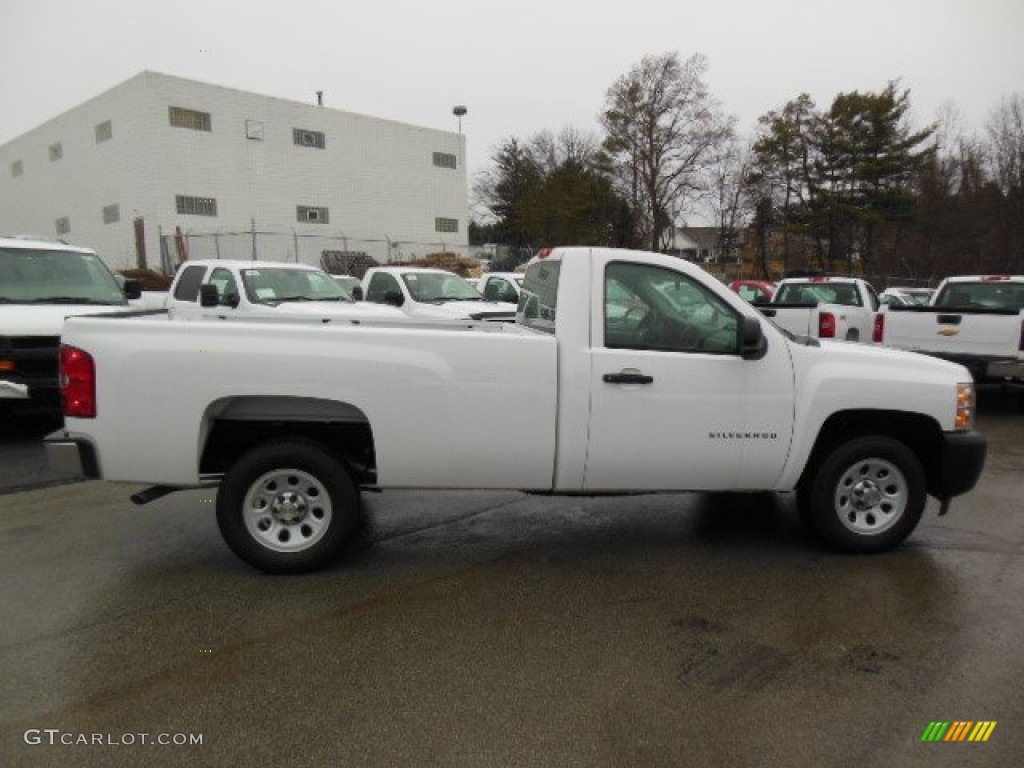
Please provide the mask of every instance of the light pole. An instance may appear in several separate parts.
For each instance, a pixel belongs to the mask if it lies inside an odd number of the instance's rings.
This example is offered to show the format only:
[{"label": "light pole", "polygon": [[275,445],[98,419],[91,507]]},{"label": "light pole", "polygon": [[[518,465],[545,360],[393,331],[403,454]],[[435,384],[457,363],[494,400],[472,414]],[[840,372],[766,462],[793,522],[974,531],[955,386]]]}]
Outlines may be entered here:
[{"label": "light pole", "polygon": [[468,110],[466,106],[462,105],[458,105],[453,108],[452,112],[458,119],[458,131],[461,135],[461,121],[463,116],[467,114]]}]

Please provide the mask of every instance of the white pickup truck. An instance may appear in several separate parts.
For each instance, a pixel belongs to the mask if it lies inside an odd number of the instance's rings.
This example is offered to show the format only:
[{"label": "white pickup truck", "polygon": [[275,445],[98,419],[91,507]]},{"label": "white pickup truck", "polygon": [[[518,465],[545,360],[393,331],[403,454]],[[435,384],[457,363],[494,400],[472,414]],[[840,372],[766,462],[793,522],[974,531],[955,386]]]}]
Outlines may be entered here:
[{"label": "white pickup truck", "polygon": [[871,342],[875,315],[880,305],[879,298],[870,284],[860,278],[828,276],[814,276],[802,278],[790,278],[781,281],[771,301],[767,303],[755,303],[758,309],[782,328],[796,335],[815,338]]},{"label": "white pickup truck", "polygon": [[[926,306],[889,306],[877,317],[874,340],[888,347],[910,350],[957,362],[967,367],[977,383],[997,384],[1024,394],[1024,276],[996,275],[952,276],[943,281]],[[1024,395],[1020,402],[1024,408]]]},{"label": "white pickup truck", "polygon": [[830,545],[846,551],[875,552],[899,545],[918,524],[928,494],[947,504],[973,487],[983,468],[987,441],[972,428],[974,393],[968,372],[958,365],[906,352],[794,337],[762,319],[750,305],[700,268],[681,260],[653,253],[584,247],[556,249],[528,265],[516,324],[486,322],[414,325],[172,322],[165,317],[75,318],[67,322],[62,349],[66,428],[46,438],[52,463],[113,481],[155,484],[132,497],[140,504],[181,488],[218,484],[216,520],[227,543],[245,561],[270,573],[309,570],[328,564],[355,534],[360,517],[359,488],[520,489],[560,495],[632,491],[797,491],[797,507],[808,526]]},{"label": "white pickup truck", "polygon": [[293,262],[217,260],[194,260],[183,264],[176,274],[167,296],[166,307],[172,319],[194,320],[201,319],[217,319],[327,317],[361,319],[405,319],[407,315],[394,308],[357,301],[326,272],[318,267]]},{"label": "white pickup truck", "polygon": [[110,270],[92,249],[32,237],[0,236],[0,411],[9,412],[59,414],[58,377],[58,345],[65,318],[70,315],[122,312],[134,309],[141,295],[141,285],[133,279],[119,284]]},{"label": "white pickup truck", "polygon": [[370,268],[365,274],[362,283],[363,296],[366,302],[390,305],[400,308],[407,316],[424,319],[462,319],[510,322],[515,319],[516,303],[486,301],[480,292],[459,275],[440,269],[399,266]]}]

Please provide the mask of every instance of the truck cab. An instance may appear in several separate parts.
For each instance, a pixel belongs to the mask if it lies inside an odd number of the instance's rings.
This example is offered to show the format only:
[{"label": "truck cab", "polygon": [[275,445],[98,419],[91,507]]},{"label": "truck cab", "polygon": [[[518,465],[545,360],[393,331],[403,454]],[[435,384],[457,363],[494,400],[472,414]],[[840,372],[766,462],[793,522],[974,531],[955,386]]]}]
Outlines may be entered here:
[{"label": "truck cab", "polygon": [[198,260],[187,262],[181,266],[170,289],[166,305],[171,318],[188,320],[209,319],[332,317],[358,319],[404,319],[406,315],[394,309],[355,301],[350,293],[319,267],[289,262],[218,260]]},{"label": "truck cab", "polygon": [[397,307],[408,316],[429,319],[462,319],[511,322],[515,317],[516,303],[502,301],[489,301],[460,275],[440,269],[409,267],[379,267],[369,269],[364,276],[362,285],[365,301]]},{"label": "truck cab", "polygon": [[860,278],[826,275],[814,275],[809,277],[789,278],[781,281],[771,301],[767,303],[755,302],[758,309],[778,326],[798,336],[868,343],[872,343],[876,314],[881,306],[878,295],[870,284]]}]

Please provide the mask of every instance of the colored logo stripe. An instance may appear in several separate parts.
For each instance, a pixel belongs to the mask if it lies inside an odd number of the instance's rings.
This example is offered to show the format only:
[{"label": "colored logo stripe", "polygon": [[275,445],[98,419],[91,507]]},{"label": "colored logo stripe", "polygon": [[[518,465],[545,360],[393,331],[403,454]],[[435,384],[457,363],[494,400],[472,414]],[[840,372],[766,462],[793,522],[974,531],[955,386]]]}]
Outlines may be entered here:
[{"label": "colored logo stripe", "polygon": [[987,741],[992,732],[997,724],[996,721],[984,721],[978,723],[967,740],[981,742]]},{"label": "colored logo stripe", "polygon": [[921,742],[961,742],[965,741],[978,742],[988,741],[997,723],[996,721],[931,721],[921,737]]}]

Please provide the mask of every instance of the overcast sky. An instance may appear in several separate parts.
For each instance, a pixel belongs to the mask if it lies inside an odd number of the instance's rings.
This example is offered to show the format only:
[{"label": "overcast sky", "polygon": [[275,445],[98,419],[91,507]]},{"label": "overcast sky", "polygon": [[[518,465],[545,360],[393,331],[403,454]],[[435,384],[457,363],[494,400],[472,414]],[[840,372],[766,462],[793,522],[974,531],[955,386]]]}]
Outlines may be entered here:
[{"label": "overcast sky", "polygon": [[440,129],[457,130],[453,106],[464,105],[470,179],[487,164],[495,146],[504,139],[567,127],[594,131],[607,89],[644,56],[676,51],[682,60],[699,52],[708,58],[707,83],[726,111],[738,117],[741,132],[751,133],[760,115],[807,91],[822,108],[842,91],[878,91],[895,78],[910,90],[915,124],[929,123],[944,104],[956,104],[972,128],[979,129],[1003,97],[1024,91],[1024,0],[628,0],[525,0],[497,3],[481,0],[307,0],[284,3],[243,0],[0,0],[0,145],[146,69],[312,104],[317,90],[324,91],[325,106]]}]

